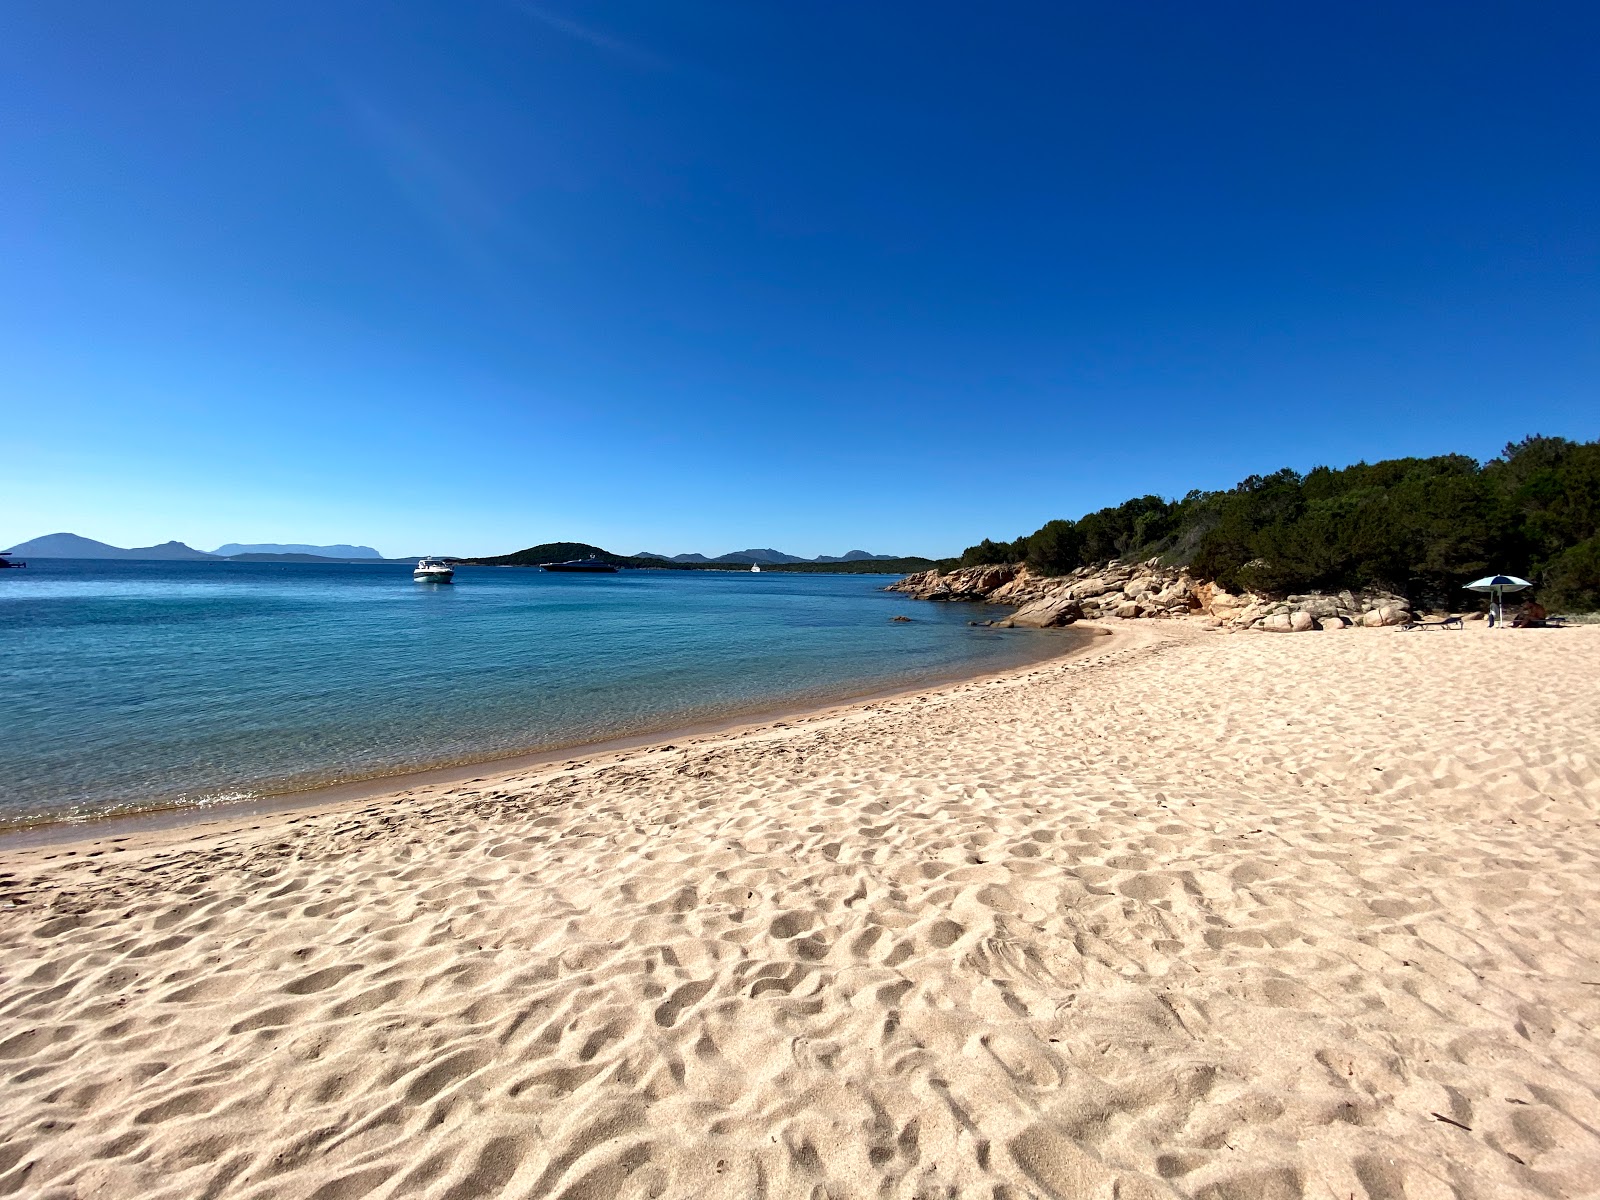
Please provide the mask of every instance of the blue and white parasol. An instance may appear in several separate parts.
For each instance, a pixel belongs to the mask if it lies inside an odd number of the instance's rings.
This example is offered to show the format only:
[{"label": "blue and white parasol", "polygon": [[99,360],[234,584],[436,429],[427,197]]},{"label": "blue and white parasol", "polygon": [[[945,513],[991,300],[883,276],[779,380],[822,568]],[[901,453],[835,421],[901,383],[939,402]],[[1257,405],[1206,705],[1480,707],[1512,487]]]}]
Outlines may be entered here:
[{"label": "blue and white parasol", "polygon": [[1497,574],[1483,578],[1465,585],[1465,589],[1492,595],[1495,626],[1504,628],[1503,605],[1503,597],[1506,592],[1516,592],[1533,586],[1529,581],[1515,576]]}]

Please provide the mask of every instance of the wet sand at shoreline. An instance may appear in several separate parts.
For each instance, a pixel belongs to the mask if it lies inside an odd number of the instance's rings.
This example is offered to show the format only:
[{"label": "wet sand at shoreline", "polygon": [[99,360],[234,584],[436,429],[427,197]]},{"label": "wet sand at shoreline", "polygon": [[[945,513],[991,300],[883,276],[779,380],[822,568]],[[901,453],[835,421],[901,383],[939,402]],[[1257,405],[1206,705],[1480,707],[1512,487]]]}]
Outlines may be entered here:
[{"label": "wet sand at shoreline", "polygon": [[791,722],[958,684],[1004,677],[1087,649],[1095,636],[1109,633],[1105,628],[1087,626],[1027,631],[1014,635],[1032,645],[1030,656],[1001,670],[955,671],[918,683],[894,683],[848,691],[824,699],[799,697],[788,703],[765,704],[716,717],[590,742],[566,744],[337,781],[312,787],[254,793],[207,804],[172,803],[120,809],[90,816],[0,821],[0,856],[12,850],[122,837],[146,839],[151,835],[247,825],[300,810],[328,810],[379,797],[494,779],[519,779],[540,769],[578,761],[625,759],[634,751],[673,742],[696,745],[707,739],[755,732],[780,721]]},{"label": "wet sand at shoreline", "polygon": [[1568,1197],[1600,1192],[1600,686],[1600,630],[1211,635],[1186,622],[1126,622],[1083,654],[995,677],[597,759],[224,825],[0,853],[0,1193],[69,1197],[867,1196]]}]

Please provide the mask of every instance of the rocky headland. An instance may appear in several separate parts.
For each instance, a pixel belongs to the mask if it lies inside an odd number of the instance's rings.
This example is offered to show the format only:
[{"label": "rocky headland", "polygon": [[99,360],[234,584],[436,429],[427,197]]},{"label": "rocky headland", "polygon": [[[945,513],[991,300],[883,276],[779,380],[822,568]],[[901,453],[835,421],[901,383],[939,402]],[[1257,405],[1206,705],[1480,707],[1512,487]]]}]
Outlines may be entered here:
[{"label": "rocky headland", "polygon": [[1035,575],[1022,563],[975,566],[942,573],[934,569],[908,576],[887,588],[921,600],[1012,605],[1016,610],[994,624],[1009,627],[1057,628],[1082,619],[1165,619],[1197,616],[1214,628],[1291,632],[1400,625],[1413,620],[1407,599],[1385,591],[1346,591],[1275,597],[1253,593],[1233,594],[1211,581],[1194,579],[1185,568],[1165,566],[1156,558],[1140,563],[1109,562],[1058,576]]}]

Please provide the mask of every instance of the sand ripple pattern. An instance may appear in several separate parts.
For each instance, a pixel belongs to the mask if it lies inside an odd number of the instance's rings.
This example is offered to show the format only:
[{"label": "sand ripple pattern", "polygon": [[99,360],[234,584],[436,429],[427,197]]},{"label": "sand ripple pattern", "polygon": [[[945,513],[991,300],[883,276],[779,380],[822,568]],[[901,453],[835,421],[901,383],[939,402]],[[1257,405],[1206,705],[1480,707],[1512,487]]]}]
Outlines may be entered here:
[{"label": "sand ripple pattern", "polygon": [[659,1197],[1312,1198],[1576,1197],[1600,1192],[1600,630],[1212,636],[1172,623],[1103,640],[1092,653],[1011,676],[720,737],[240,828],[0,855],[0,1194],[58,1198]]}]

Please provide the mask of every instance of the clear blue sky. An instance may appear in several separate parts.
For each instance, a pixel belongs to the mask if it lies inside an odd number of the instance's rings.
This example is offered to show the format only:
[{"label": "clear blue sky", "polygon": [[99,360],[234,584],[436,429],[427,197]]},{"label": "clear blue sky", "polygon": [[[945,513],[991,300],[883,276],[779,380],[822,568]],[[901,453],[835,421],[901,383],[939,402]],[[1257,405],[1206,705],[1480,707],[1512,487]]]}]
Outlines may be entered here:
[{"label": "clear blue sky", "polygon": [[125,545],[157,540],[367,542],[387,552],[495,552],[562,537],[621,550],[947,553],[1138,494],[1226,486],[1252,471],[1457,450],[1485,458],[1524,433],[1600,436],[1600,72],[1600,6],[1572,4],[804,3],[421,1],[6,0],[0,17],[0,545],[62,529]]}]

